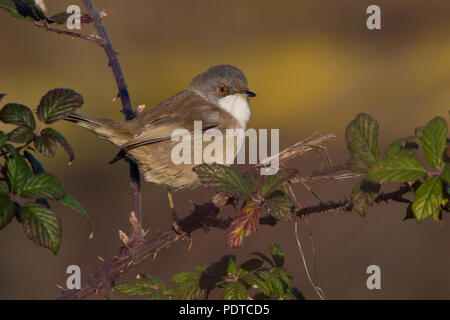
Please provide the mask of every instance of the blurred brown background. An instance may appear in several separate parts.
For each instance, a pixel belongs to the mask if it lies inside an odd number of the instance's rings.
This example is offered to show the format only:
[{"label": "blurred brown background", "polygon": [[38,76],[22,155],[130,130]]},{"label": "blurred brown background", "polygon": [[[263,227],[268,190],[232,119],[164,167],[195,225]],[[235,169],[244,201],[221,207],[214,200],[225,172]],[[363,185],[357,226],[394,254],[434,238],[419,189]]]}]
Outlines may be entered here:
[{"label": "blurred brown background", "polygon": [[[396,138],[410,135],[416,127],[439,115],[447,118],[450,99],[450,2],[446,0],[412,1],[377,1],[382,13],[382,31],[371,31],[366,28],[366,8],[374,1],[233,1],[143,1],[95,0],[96,6],[109,14],[105,22],[120,59],[128,83],[133,104],[154,105],[186,87],[192,77],[213,65],[224,63],[236,65],[246,73],[250,86],[259,96],[251,101],[252,114],[249,126],[257,128],[280,128],[281,148],[316,132],[337,134],[338,139],[330,144],[330,154],[336,164],[347,160],[344,134],[346,125],[360,112],[367,112],[380,122],[380,145],[383,149]],[[315,246],[318,283],[330,299],[450,299],[450,224],[446,216],[442,225],[430,220],[419,225],[413,221],[402,222],[406,207],[396,204],[379,204],[363,219],[355,213],[316,214],[309,219]],[[42,159],[47,168],[61,178],[67,190],[81,202],[93,220],[96,236],[88,241],[88,228],[80,216],[58,204],[54,206],[62,219],[63,237],[60,253],[55,256],[48,250],[36,246],[27,239],[20,225],[14,221],[0,232],[0,299],[52,299],[60,292],[55,283],[65,285],[67,265],[80,265],[83,277],[101,266],[97,256],[109,259],[116,254],[119,245],[118,230],[128,231],[128,169],[124,163],[107,164],[117,151],[112,145],[68,123],[58,123],[55,127],[66,135],[76,152],[76,159],[72,166],[67,166],[67,156],[60,150],[55,159]],[[121,120],[120,102],[111,103],[117,90],[103,51],[93,43],[46,32],[11,17],[0,9],[0,91],[9,94],[1,102],[19,102],[35,108],[44,92],[57,87],[68,87],[80,92],[86,100],[81,112]],[[280,224],[273,228],[265,226],[245,240],[245,248],[231,250],[225,247],[225,231],[197,232],[193,235],[193,248],[188,250],[188,242],[180,242],[159,254],[156,260],[150,259],[121,281],[133,278],[138,271],[145,271],[166,280],[174,273],[191,270],[195,265],[216,260],[224,254],[236,254],[242,262],[254,250],[266,251],[267,242],[279,242],[286,251],[287,268],[295,274],[294,282],[310,300],[318,298],[307,281],[295,241],[293,224]],[[145,229],[152,228],[151,236],[169,227],[168,204],[165,189],[145,183],[142,190]],[[353,183],[325,182],[310,185],[323,200],[342,199],[351,189]],[[175,199],[179,214],[186,215],[192,207],[187,200],[202,203],[213,193],[200,189],[176,193]],[[366,267],[372,264],[380,265],[382,273],[382,289],[370,291],[366,287]],[[292,163],[305,175],[320,167],[320,162],[312,153]],[[64,10],[70,4],[81,5],[81,1],[45,0],[50,15]],[[308,229],[301,223],[301,238],[311,270],[313,261]],[[301,186],[296,188],[303,205],[315,204],[316,200]],[[92,26],[84,26],[82,32],[92,33]]]}]

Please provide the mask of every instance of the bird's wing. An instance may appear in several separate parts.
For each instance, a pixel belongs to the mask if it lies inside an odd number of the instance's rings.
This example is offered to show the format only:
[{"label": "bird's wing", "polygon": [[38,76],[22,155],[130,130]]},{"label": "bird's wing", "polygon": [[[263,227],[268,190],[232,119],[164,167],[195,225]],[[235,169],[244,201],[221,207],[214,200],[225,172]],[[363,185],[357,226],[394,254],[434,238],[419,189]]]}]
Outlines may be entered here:
[{"label": "bird's wing", "polygon": [[171,140],[174,130],[179,129],[185,129],[192,133],[194,129],[194,121],[202,121],[202,131],[212,128],[218,127],[222,127],[221,123],[230,115],[216,106],[209,103],[193,93],[182,93],[155,107],[139,117],[139,123],[134,137],[120,147],[125,152],[131,149],[139,146],[161,142],[162,141]]}]

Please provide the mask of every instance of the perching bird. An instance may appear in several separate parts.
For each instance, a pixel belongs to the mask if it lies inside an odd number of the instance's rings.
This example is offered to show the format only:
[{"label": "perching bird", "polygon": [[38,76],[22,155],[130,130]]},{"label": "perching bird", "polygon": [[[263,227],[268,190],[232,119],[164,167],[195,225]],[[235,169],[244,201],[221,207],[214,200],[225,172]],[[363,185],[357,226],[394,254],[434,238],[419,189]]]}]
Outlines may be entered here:
[{"label": "perching bird", "polygon": [[[202,131],[213,128],[220,130],[225,135],[225,129],[245,129],[250,116],[248,97],[257,96],[249,90],[247,80],[243,72],[231,65],[218,65],[195,77],[186,89],[157,105],[143,112],[130,121],[117,121],[93,117],[74,113],[70,114],[65,120],[71,121],[120,147],[120,152],[113,161],[117,160],[124,156],[130,157],[137,162],[141,173],[147,182],[152,182],[167,188],[170,206],[176,218],[171,191],[197,187],[200,183],[197,175],[192,169],[199,163],[181,164],[175,164],[171,156],[173,147],[179,142],[170,139],[175,129],[186,129],[192,133],[194,129],[194,121],[202,121]],[[235,157],[237,149],[231,158]]]}]

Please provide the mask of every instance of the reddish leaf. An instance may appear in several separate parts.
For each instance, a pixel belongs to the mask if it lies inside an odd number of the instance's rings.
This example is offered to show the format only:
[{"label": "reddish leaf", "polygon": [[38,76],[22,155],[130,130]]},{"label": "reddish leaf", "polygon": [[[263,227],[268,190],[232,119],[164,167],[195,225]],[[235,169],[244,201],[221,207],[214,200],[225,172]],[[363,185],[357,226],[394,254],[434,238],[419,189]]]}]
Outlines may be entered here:
[{"label": "reddish leaf", "polygon": [[263,207],[256,205],[252,202],[242,209],[236,216],[232,222],[227,234],[227,239],[226,239],[228,247],[241,247],[243,244],[243,239],[247,236],[256,231],[259,223],[259,215]]}]

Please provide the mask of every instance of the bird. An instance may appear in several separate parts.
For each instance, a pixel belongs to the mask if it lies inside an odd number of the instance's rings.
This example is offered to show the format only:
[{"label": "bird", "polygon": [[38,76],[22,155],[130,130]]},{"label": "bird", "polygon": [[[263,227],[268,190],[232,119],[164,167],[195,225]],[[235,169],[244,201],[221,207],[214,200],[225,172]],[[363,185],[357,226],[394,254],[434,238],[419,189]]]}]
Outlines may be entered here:
[{"label": "bird", "polygon": [[[134,160],[138,165],[144,180],[165,187],[168,193],[169,206],[172,211],[173,226],[178,229],[179,218],[175,211],[173,200],[173,192],[184,189],[192,189],[198,187],[201,183],[193,169],[199,163],[187,163],[175,164],[171,157],[171,150],[178,143],[171,138],[174,130],[184,129],[191,133],[194,129],[194,121],[201,121],[201,130],[216,129],[223,133],[228,129],[245,129],[251,115],[248,99],[257,95],[249,90],[246,76],[239,68],[226,64],[214,66],[193,78],[187,88],[177,93],[163,102],[140,113],[133,119],[126,121],[118,121],[85,115],[74,112],[68,115],[65,120],[74,123],[119,147],[119,152],[110,163],[115,162],[125,157]],[[230,156],[234,159],[238,150]]]}]

